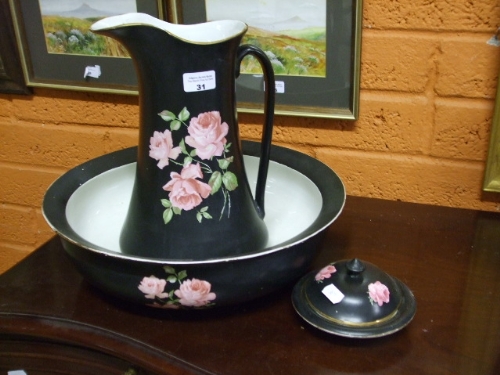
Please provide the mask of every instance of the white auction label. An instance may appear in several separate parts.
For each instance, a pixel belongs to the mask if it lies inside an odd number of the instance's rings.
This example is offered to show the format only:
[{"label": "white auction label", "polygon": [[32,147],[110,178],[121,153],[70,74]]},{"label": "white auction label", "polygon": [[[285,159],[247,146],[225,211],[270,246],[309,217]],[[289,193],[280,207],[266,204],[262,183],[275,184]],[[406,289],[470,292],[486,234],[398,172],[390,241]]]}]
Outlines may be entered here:
[{"label": "white auction label", "polygon": [[101,74],[101,70],[99,65],[94,65],[96,66],[87,66],[85,69],[84,74],[84,78],[90,77],[95,78],[99,78]]},{"label": "white auction label", "polygon": [[185,92],[191,92],[212,90],[216,88],[216,75],[214,70],[209,71],[188,73],[183,73],[183,84]]},{"label": "white auction label", "polygon": [[330,284],[323,288],[322,293],[334,304],[341,302],[344,297],[344,295],[335,285],[331,284]]},{"label": "white auction label", "polygon": [[[285,93],[285,82],[283,81],[275,81],[275,93]],[[266,91],[265,82],[263,82],[263,90]]]},{"label": "white auction label", "polygon": [[278,93],[285,93],[285,82],[283,81],[276,81],[275,84],[275,92]]}]

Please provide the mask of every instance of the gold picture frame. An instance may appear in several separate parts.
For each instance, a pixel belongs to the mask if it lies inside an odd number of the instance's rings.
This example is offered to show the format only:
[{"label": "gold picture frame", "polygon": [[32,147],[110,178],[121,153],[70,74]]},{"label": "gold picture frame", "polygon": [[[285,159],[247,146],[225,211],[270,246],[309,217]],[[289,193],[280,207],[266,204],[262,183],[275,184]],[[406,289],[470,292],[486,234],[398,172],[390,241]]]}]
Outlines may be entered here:
[{"label": "gold picture frame", "polygon": [[[133,63],[130,58],[90,55],[74,53],[49,53],[46,44],[46,37],[43,25],[43,14],[39,0],[5,0],[10,6],[17,45],[19,49],[24,80],[28,87],[37,87],[67,90],[100,92],[117,94],[138,95],[137,78]],[[164,0],[135,0],[138,12],[147,13],[161,19],[166,19]],[[85,73],[87,67],[99,66],[103,74],[97,78],[88,77]],[[53,2],[58,6],[63,6],[66,2]],[[89,7],[85,1],[81,0],[82,7]],[[120,9],[113,9],[116,14],[120,14]]]},{"label": "gold picture frame", "polygon": [[489,145],[489,149],[483,186],[483,190],[487,192],[500,192],[500,73],[497,88],[494,113],[492,121],[491,136]]}]

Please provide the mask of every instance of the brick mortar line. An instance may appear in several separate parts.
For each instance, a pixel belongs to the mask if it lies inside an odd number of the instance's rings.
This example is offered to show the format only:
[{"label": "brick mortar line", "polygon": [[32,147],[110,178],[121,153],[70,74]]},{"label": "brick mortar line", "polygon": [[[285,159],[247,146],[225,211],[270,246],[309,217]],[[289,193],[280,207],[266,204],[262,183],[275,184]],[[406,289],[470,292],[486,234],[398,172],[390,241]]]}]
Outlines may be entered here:
[{"label": "brick mortar line", "polygon": [[471,41],[479,39],[480,35],[486,38],[485,43],[496,33],[496,29],[490,31],[492,32],[484,31],[472,32],[469,30],[463,30],[459,29],[455,30],[439,30],[417,29],[382,29],[364,26],[362,27],[362,40],[365,35],[372,36],[388,36],[392,35],[398,38],[408,38],[408,34],[413,38],[417,37],[423,37],[426,39],[434,39],[438,36],[437,40],[441,40],[443,36],[447,39],[454,39],[458,41],[465,41],[469,36]]},{"label": "brick mortar line", "polygon": [[436,103],[438,96],[436,92],[436,86],[439,79],[439,75],[440,57],[442,54],[441,48],[438,44],[433,50],[430,59],[432,63],[429,68],[428,73],[428,79],[424,91],[429,103],[430,114],[432,121],[431,133],[427,143],[425,147],[426,149],[426,154],[429,155],[433,148],[437,136],[436,113],[437,112]]},{"label": "brick mortar line", "polygon": [[[428,98],[428,95],[432,89],[433,97],[437,100],[446,99],[454,99],[476,101],[482,100],[487,101],[492,101],[496,99],[494,98],[475,97],[469,96],[470,97],[463,96],[441,95],[437,94],[434,90],[437,79],[437,74],[435,74],[435,69],[430,69],[436,77],[436,79],[432,81],[432,87],[427,83],[423,91],[418,92],[402,91],[387,89],[388,90],[380,89],[366,89],[362,88],[360,91],[360,96],[364,94],[375,96],[379,94],[382,95],[392,95],[397,96],[393,101],[400,101],[402,97],[408,96],[407,100],[411,100],[417,97],[424,98]],[[361,102],[363,98],[360,97]],[[430,79],[430,74],[428,76]]]},{"label": "brick mortar line", "polygon": [[495,104],[495,98],[472,98],[466,97],[444,96],[438,96],[436,95],[434,100],[435,104],[452,104],[454,103],[459,105],[464,106],[466,102],[472,103],[472,102],[476,105],[487,107]]},{"label": "brick mortar line", "polygon": [[7,247],[14,250],[25,251],[32,251],[34,247],[35,246],[21,243],[12,242],[10,241],[0,240],[0,247]]},{"label": "brick mortar line", "polygon": [[89,133],[93,131],[100,130],[108,130],[121,131],[125,133],[133,131],[138,131],[139,127],[126,127],[114,125],[97,124],[77,123],[61,123],[50,121],[44,120],[40,122],[29,120],[25,120],[17,118],[17,122],[14,124],[0,121],[0,125],[13,126],[36,127],[43,127],[43,128],[47,127],[53,130],[62,130],[63,128],[66,130],[73,131],[78,130],[79,133],[82,129],[86,129]]},{"label": "brick mortar line", "polygon": [[15,169],[26,171],[44,172],[61,174],[67,172],[70,168],[54,167],[43,165],[37,165],[21,163],[12,162],[0,161],[0,167]]},{"label": "brick mortar line", "polygon": [[[360,101],[366,98],[372,98],[380,95],[386,97],[390,95],[395,97],[390,100],[385,100],[383,101],[397,102],[401,102],[401,100],[405,100],[409,102],[413,101],[416,99],[420,99],[424,100],[427,99],[426,91],[416,92],[414,93],[406,91],[388,90],[360,89]],[[365,98],[362,98],[363,95]]]},{"label": "brick mortar line", "polygon": [[37,206],[28,205],[24,205],[15,203],[11,203],[2,201],[0,201],[0,210],[3,210],[8,209],[20,212],[29,213],[33,212],[36,216],[36,210]]},{"label": "brick mortar line", "polygon": [[311,146],[314,153],[314,157],[319,160],[317,153],[325,150],[330,151],[326,153],[331,155],[338,154],[346,154],[355,155],[365,159],[380,159],[406,162],[407,161],[416,162],[422,164],[431,164],[437,166],[455,166],[460,165],[475,169],[478,168],[484,169],[484,161],[482,160],[459,159],[446,157],[438,157],[430,155],[426,155],[417,153],[407,154],[395,152],[388,152],[373,150],[368,151],[366,150],[360,150],[353,148],[333,148],[330,146],[316,146],[308,145]]}]

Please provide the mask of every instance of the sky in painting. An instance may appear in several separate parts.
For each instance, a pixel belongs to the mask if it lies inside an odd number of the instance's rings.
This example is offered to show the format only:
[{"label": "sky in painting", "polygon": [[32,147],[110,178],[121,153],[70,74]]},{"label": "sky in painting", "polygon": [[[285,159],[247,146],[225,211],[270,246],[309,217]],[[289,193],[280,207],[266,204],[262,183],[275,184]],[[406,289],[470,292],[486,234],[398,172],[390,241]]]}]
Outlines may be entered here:
[{"label": "sky in painting", "polygon": [[257,0],[206,0],[207,20],[236,19],[245,22],[249,25],[271,31],[302,29],[310,27],[326,27],[326,0]]},{"label": "sky in painting", "polygon": [[86,4],[90,7],[95,9],[112,13],[118,12],[120,13],[137,12],[136,4],[136,0],[39,0],[42,15],[43,14],[48,14],[56,12],[64,12],[73,10],[78,8],[84,4]]}]

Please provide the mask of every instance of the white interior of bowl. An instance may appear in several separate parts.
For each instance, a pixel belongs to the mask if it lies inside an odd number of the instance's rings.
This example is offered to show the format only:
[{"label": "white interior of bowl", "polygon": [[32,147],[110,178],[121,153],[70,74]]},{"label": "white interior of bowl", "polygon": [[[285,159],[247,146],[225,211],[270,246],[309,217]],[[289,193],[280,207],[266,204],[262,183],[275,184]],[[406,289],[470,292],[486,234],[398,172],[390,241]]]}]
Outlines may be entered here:
[{"label": "white interior of bowl", "polygon": [[[91,243],[114,252],[121,252],[119,241],[119,236],[126,216],[134,182],[136,163],[131,163],[105,172],[91,179],[78,188],[71,196],[66,207],[66,216],[69,224],[77,234]],[[301,173],[287,166],[271,161],[266,185],[265,208],[266,213],[265,220],[269,233],[269,239],[267,247],[278,245],[296,236],[308,228],[318,216],[322,207],[322,198],[318,188],[311,180]],[[252,188],[256,184],[259,158],[245,155],[244,160],[248,178]]]}]

